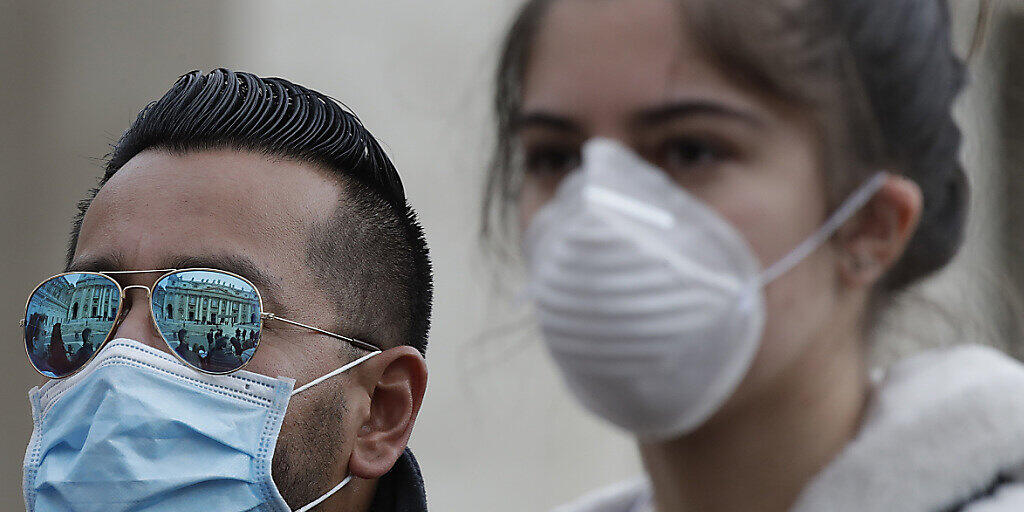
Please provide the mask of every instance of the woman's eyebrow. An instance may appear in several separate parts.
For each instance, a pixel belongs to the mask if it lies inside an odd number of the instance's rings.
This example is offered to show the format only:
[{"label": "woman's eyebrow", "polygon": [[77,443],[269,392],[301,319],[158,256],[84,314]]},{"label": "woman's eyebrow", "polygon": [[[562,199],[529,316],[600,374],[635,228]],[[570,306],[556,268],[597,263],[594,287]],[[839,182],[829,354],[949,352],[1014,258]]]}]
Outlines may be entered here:
[{"label": "woman's eyebrow", "polygon": [[740,121],[758,128],[762,128],[767,124],[765,120],[753,113],[717,102],[701,100],[691,100],[668,103],[643,109],[633,116],[633,123],[642,127],[650,127],[687,117],[698,116],[712,116],[725,117]]},{"label": "woman's eyebrow", "polygon": [[582,129],[576,122],[569,118],[555,113],[541,110],[536,110],[516,114],[513,118],[511,125],[513,131],[515,132],[534,127],[558,131],[569,132],[575,134],[582,133]]}]

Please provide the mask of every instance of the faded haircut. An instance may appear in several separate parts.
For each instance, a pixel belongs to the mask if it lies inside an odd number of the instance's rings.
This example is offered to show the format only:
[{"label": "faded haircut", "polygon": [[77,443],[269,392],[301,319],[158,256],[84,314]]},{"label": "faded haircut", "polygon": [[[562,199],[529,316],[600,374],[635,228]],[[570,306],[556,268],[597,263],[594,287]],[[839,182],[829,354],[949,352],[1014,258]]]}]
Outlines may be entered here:
[{"label": "faded haircut", "polygon": [[345,319],[343,332],[375,341],[384,346],[411,345],[425,355],[433,295],[432,270],[424,234],[413,210],[409,207],[399,174],[379,143],[348,108],[328,96],[280,78],[264,78],[249,73],[218,69],[205,74],[197,70],[181,76],[161,98],[145,107],[113,147],[98,185],[79,203],[70,238],[66,261],[69,266],[74,255],[84,215],[101,187],[133,157],[146,150],[157,149],[179,154],[218,149],[233,149],[310,164],[336,178],[342,186],[344,196],[328,221],[314,227],[305,256],[311,271]]}]

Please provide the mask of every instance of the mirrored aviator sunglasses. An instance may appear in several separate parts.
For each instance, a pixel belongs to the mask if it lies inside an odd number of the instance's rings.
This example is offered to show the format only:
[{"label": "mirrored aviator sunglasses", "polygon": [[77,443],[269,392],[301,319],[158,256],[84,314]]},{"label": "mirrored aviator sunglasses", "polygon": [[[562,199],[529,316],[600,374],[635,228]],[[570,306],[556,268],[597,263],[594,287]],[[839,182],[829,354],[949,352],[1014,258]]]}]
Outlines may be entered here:
[{"label": "mirrored aviator sunglasses", "polygon": [[[163,273],[152,286],[147,288],[153,323],[172,353],[185,364],[203,373],[224,374],[239,370],[249,362],[259,344],[263,319],[277,318],[262,311],[262,298],[257,288],[245,278],[229,272],[215,269],[185,269],[178,270],[140,271]],[[87,364],[110,338],[122,320],[122,307],[125,290],[136,286],[123,287],[108,275],[134,272],[69,272],[52,277],[38,285],[28,299],[23,323],[25,344],[29,360],[35,369],[48,378],[62,378],[72,375]]]}]

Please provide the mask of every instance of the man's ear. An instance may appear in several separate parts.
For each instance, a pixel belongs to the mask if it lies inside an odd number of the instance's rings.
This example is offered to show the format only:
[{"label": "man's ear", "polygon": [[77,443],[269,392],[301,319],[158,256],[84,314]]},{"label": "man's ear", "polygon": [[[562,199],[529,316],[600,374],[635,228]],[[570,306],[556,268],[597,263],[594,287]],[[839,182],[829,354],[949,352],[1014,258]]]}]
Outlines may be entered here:
[{"label": "man's ear", "polygon": [[357,430],[351,455],[348,465],[350,473],[356,477],[366,479],[377,479],[389,471],[405,449],[422,402],[427,380],[427,370],[423,356],[412,346],[399,346],[384,351],[366,361],[360,378],[365,380],[370,400],[369,414]]},{"label": "man's ear", "polygon": [[897,175],[890,175],[885,183],[857,216],[840,231],[841,249],[842,253],[839,260],[839,271],[844,284],[856,288],[872,286],[892,267],[903,253],[917,226],[923,205],[922,193],[919,186],[911,180]]}]

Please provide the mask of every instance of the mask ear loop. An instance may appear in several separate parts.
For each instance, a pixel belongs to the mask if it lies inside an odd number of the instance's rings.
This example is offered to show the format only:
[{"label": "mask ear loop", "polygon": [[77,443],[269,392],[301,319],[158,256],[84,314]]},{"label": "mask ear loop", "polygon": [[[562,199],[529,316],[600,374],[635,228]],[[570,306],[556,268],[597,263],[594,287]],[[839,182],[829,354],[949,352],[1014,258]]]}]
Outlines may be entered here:
[{"label": "mask ear loop", "polygon": [[[290,396],[293,396],[303,391],[332,377],[342,373],[355,366],[381,353],[381,351],[375,351],[359,358],[306,384],[293,390]],[[352,475],[350,474],[343,479],[340,483],[317,499],[297,510],[294,512],[306,512],[318,505],[340,490],[352,480]]]},{"label": "mask ear loop", "polygon": [[294,512],[307,512],[334,494],[351,481],[353,475],[349,475],[333,488],[325,494],[319,498],[297,510]]},{"label": "mask ear loop", "polygon": [[790,270],[824,243],[846,222],[866,204],[878,192],[888,179],[888,173],[883,171],[877,173],[843,202],[818,230],[787,254],[773,264],[761,274],[760,285],[765,286]]}]

